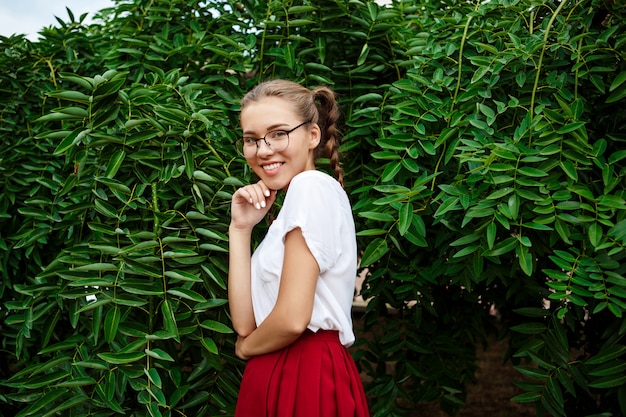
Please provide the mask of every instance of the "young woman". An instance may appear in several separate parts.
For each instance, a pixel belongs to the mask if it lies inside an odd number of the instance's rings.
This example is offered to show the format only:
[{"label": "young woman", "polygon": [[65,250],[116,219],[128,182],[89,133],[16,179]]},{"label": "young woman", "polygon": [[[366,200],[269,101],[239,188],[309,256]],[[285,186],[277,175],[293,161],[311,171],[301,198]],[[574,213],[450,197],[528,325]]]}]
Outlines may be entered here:
[{"label": "young woman", "polygon": [[[240,118],[243,136],[237,143],[238,149],[259,178],[258,182],[240,188],[233,194],[229,232],[230,256],[228,291],[233,326],[237,334],[236,355],[247,361],[235,414],[239,417],[361,417],[369,415],[365,395],[355,363],[346,348],[354,342],[351,313],[357,265],[356,237],[350,204],[342,185],[342,173],[338,159],[338,133],[336,125],[339,113],[334,94],[326,86],[311,90],[290,81],[274,80],[258,85],[243,98]],[[286,192],[281,209],[262,242],[251,257],[251,233],[254,226],[266,216],[280,189]],[[315,161],[321,156],[327,156],[338,179],[316,170]]]}]

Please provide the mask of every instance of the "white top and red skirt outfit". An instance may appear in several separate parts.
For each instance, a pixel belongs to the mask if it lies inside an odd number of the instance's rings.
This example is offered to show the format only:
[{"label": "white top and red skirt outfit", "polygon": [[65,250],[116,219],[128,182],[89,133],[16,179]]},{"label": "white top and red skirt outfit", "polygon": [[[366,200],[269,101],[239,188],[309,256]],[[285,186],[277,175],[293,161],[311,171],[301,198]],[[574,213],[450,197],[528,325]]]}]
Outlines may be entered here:
[{"label": "white top and red skirt outfit", "polygon": [[291,181],[279,214],[270,227],[267,234],[252,256],[251,287],[253,308],[257,327],[271,313],[277,299],[284,256],[284,240],[287,233],[296,228],[300,228],[309,249],[319,265],[320,273],[317,283],[311,320],[305,333],[292,344],[278,351],[254,357],[248,361],[241,384],[235,417],[368,417],[369,413],[363,388],[357,368],[347,348],[356,340],[352,329],[351,309],[354,293],[357,265],[356,233],[349,200],[344,190],[335,179],[319,171],[309,170],[296,175]]}]

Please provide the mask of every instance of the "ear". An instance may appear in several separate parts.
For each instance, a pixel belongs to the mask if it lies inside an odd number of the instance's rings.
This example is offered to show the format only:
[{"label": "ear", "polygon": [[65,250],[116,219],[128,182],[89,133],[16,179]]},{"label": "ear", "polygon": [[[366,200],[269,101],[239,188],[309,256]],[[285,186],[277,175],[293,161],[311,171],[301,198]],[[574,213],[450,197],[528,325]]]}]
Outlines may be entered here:
[{"label": "ear", "polygon": [[310,135],[309,149],[311,150],[316,148],[319,144],[321,140],[321,131],[318,125],[319,124],[312,124],[312,125],[309,131]]}]

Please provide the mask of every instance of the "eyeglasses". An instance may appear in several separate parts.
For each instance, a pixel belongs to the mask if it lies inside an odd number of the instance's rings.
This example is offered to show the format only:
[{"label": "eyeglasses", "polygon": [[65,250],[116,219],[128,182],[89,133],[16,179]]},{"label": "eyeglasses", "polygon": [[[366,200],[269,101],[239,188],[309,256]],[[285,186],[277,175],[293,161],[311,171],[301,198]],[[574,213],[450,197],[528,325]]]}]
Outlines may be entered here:
[{"label": "eyeglasses", "polygon": [[235,146],[239,154],[247,158],[251,158],[255,156],[260,146],[259,141],[264,141],[268,148],[274,152],[280,152],[286,149],[289,144],[289,134],[305,124],[310,123],[310,119],[289,130],[275,130],[267,132],[262,138],[258,138],[246,136],[240,138],[235,141]]}]

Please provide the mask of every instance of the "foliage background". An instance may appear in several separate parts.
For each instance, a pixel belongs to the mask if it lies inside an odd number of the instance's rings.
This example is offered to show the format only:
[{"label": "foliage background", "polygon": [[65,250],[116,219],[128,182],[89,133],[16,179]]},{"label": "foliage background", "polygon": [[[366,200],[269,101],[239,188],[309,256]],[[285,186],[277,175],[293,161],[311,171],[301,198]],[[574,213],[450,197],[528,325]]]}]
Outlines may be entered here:
[{"label": "foliage background", "polygon": [[[450,414],[462,407],[476,368],[476,350],[493,330],[508,341],[524,393],[514,400],[536,403],[537,415],[626,415],[626,378],[624,245],[626,237],[624,182],[626,85],[624,4],[617,1],[547,1],[431,2],[395,1],[386,8],[371,2],[334,0],[286,2],[264,1],[116,0],[114,8],[101,11],[99,24],[87,26],[70,12],[33,44],[22,36],[2,37],[0,85],[0,243],[1,415],[227,415],[233,412],[242,363],[234,357],[225,293],[229,194],[251,175],[230,144],[238,133],[238,98],[261,79],[284,77],[310,85],[327,84],[337,91],[344,110],[344,162],[367,275],[363,294],[369,301],[364,318],[368,335],[353,352],[367,379],[372,416],[406,415],[415,403],[438,401]],[[496,306],[502,319],[496,326],[490,312]]]}]

